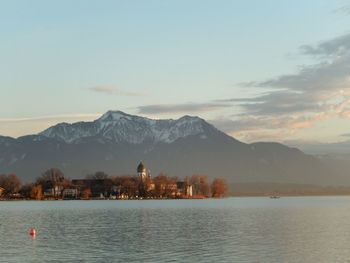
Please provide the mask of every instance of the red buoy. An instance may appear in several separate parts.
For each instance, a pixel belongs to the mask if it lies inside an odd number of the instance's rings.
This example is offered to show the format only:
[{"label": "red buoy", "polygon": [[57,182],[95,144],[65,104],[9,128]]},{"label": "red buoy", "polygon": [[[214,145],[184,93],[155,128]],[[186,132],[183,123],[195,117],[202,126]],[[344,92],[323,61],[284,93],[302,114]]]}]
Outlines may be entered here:
[{"label": "red buoy", "polygon": [[29,233],[30,236],[35,237],[37,233],[35,228],[30,228]]}]

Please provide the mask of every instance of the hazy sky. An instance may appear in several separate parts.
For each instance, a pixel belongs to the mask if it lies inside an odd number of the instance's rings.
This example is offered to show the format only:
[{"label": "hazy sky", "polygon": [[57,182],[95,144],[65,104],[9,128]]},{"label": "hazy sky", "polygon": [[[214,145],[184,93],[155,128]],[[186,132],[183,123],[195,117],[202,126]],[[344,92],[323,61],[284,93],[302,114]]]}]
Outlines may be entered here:
[{"label": "hazy sky", "polygon": [[262,140],[287,141],[315,141],[330,142],[348,140],[350,131],[350,1],[308,0],[291,1],[269,0],[262,1],[178,0],[140,1],[73,0],[48,1],[30,0],[0,0],[0,89],[1,93],[0,134],[15,137],[40,131],[53,124],[64,121],[69,122],[94,119],[108,110],[121,110],[128,113],[157,118],[175,118],[185,115],[197,115],[209,121],[226,132],[246,142]]}]

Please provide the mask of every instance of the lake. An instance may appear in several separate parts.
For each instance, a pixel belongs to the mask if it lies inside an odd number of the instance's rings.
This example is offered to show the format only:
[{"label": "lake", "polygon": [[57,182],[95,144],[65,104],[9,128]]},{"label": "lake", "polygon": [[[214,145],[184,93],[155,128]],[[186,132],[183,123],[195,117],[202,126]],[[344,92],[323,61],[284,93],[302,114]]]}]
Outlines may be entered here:
[{"label": "lake", "polygon": [[[279,199],[272,199],[265,197],[238,198],[195,200],[77,201],[9,201],[0,202],[0,262],[270,262],[350,262],[350,197],[283,197]],[[28,234],[28,230],[32,227],[36,227],[38,234],[34,240]]]}]

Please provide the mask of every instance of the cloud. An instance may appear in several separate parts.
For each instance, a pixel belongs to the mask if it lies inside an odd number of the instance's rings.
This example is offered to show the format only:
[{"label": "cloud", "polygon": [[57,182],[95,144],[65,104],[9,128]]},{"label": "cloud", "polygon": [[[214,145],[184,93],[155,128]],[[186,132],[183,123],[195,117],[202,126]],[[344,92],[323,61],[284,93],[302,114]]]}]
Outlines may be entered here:
[{"label": "cloud", "polygon": [[315,112],[319,110],[320,106],[315,100],[310,100],[310,98],[304,98],[301,101],[300,93],[283,90],[279,91],[275,91],[263,94],[253,98],[238,98],[226,100],[226,102],[232,102],[243,108],[245,113],[248,113],[254,115],[279,115],[285,113],[293,113],[298,112],[311,111]]},{"label": "cloud", "polygon": [[144,93],[138,92],[133,92],[125,91],[113,86],[109,86],[108,85],[104,86],[96,86],[88,88],[90,90],[98,93],[102,93],[112,95],[130,96],[133,97],[144,96]]},{"label": "cloud", "polygon": [[302,54],[307,55],[323,58],[329,57],[338,58],[349,53],[350,43],[350,34],[346,34],[339,37],[333,39],[329,41],[326,41],[322,42],[315,46],[308,45],[304,45],[300,47],[300,50]]},{"label": "cloud", "polygon": [[[241,118],[233,120],[228,118],[226,119],[224,118],[214,119],[209,122],[213,123],[217,127],[228,133],[233,134],[244,131],[245,132],[264,130],[284,130],[290,134],[295,133],[297,129],[304,128],[309,128],[313,126],[315,116],[310,117],[300,116],[281,117],[269,116],[246,116],[245,118]],[[321,116],[317,116],[317,118],[321,118]]]},{"label": "cloud", "polygon": [[84,114],[76,113],[78,114],[71,114],[51,115],[45,116],[17,118],[0,118],[0,123],[7,123],[22,122],[43,121],[47,121],[58,122],[64,120],[74,120],[89,119],[93,119],[101,116],[102,115],[97,113],[87,114],[82,113]]},{"label": "cloud", "polygon": [[231,103],[241,108],[243,113],[236,116],[238,119],[232,123],[220,123],[225,127],[229,127],[226,125],[233,125],[232,133],[248,129],[249,131],[267,129],[272,131],[277,130],[289,130],[293,132],[297,130],[313,127],[317,122],[333,118],[350,118],[350,33],[328,41],[324,41],[314,46],[306,45],[300,47],[300,52],[306,56],[310,56],[316,60],[315,64],[302,67],[301,70],[294,74],[285,75],[259,82],[251,82],[243,84],[247,87],[257,87],[265,89],[266,92],[258,94],[254,97],[248,98],[234,98],[218,101],[224,103]]},{"label": "cloud", "polygon": [[341,134],[340,136],[345,137],[350,137],[350,133],[343,133],[345,134]]},{"label": "cloud", "polygon": [[184,103],[182,104],[158,104],[141,106],[137,107],[138,113],[143,114],[158,114],[179,113],[192,113],[207,112],[217,110],[223,108],[232,107],[232,105],[228,103]]},{"label": "cloud", "polygon": [[332,13],[336,14],[349,15],[350,15],[350,5],[345,5],[343,6],[342,6],[338,8],[333,10]]},{"label": "cloud", "polygon": [[285,139],[289,135],[293,133],[293,131],[286,129],[279,129],[288,122],[288,120],[280,119],[263,118],[255,117],[249,117],[233,120],[228,118],[214,119],[208,121],[219,129],[232,136],[240,139],[246,142],[258,141],[261,140],[277,140],[281,141]]},{"label": "cloud", "polygon": [[139,113],[150,114],[201,112],[208,112],[231,107],[239,107],[240,113],[215,119],[211,121],[214,125],[228,133],[246,140],[255,140],[262,137],[271,138],[293,137],[299,130],[313,128],[318,122],[336,118],[343,118],[350,119],[350,33],[339,37],[313,45],[304,45],[299,48],[301,54],[314,59],[314,64],[302,67],[297,73],[278,76],[267,80],[245,83],[244,86],[258,88],[265,91],[249,98],[239,97],[213,101],[208,103],[190,103],[167,105],[163,104],[138,107]]},{"label": "cloud", "polygon": [[96,113],[88,114],[84,114],[77,113],[79,114],[71,114],[57,115],[45,116],[22,118],[0,118],[0,135],[10,136],[15,137],[31,134],[35,134],[44,130],[51,126],[61,122],[66,122],[71,123],[79,121],[91,121],[96,119],[102,115]]}]

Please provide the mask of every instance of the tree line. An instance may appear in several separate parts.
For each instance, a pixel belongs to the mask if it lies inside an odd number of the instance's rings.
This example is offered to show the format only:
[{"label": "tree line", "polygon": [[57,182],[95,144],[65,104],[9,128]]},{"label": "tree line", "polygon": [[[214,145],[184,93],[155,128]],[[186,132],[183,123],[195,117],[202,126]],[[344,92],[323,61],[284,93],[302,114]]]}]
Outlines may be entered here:
[{"label": "tree line", "polygon": [[[41,200],[49,198],[60,199],[64,198],[65,191],[72,190],[76,198],[87,199],[93,198],[100,194],[105,197],[114,196],[132,198],[136,198],[141,196],[145,198],[176,198],[181,189],[187,189],[191,186],[191,198],[204,198],[211,197],[218,198],[226,196],[229,190],[227,182],[221,178],[215,178],[210,184],[208,176],[199,174],[186,177],[181,181],[176,177],[172,177],[162,173],[150,179],[143,181],[137,176],[132,175],[110,176],[103,172],[97,172],[93,174],[88,174],[84,179],[78,180],[72,180],[64,175],[60,169],[56,168],[50,168],[44,172],[33,182],[23,184],[16,174],[8,174],[0,175],[0,198],[5,199],[26,199]],[[79,186],[78,182],[84,182]]]}]

